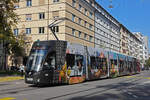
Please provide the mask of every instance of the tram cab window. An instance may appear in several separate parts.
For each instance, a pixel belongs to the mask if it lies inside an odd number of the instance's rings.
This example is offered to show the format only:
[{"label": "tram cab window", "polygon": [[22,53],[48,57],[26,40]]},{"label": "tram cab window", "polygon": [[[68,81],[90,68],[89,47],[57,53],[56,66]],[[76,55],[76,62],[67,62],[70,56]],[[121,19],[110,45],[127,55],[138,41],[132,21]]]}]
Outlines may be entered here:
[{"label": "tram cab window", "polygon": [[50,53],[49,53],[46,58],[43,66],[44,67],[48,69],[56,69],[56,53],[54,52]]},{"label": "tram cab window", "polygon": [[72,69],[73,66],[75,66],[75,55],[73,54],[67,54],[66,56],[67,68],[70,67]]}]

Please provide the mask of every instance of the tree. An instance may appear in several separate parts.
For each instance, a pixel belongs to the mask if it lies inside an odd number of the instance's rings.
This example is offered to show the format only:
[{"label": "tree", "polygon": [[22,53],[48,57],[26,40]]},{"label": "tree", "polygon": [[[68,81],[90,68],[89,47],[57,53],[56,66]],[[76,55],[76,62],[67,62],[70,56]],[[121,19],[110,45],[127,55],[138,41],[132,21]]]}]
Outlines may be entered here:
[{"label": "tree", "polygon": [[146,62],[146,67],[150,67],[150,58],[144,62]]},{"label": "tree", "polygon": [[15,27],[17,23],[18,19],[19,21],[17,14],[13,11],[15,10],[14,5],[14,3],[17,3],[17,0],[0,0],[0,41],[1,39],[0,43],[4,44],[3,45],[3,48],[5,52],[4,53],[8,55],[22,56],[26,55],[24,53],[24,46],[25,42],[22,38],[18,36],[19,37],[14,36],[12,29],[12,27]]}]

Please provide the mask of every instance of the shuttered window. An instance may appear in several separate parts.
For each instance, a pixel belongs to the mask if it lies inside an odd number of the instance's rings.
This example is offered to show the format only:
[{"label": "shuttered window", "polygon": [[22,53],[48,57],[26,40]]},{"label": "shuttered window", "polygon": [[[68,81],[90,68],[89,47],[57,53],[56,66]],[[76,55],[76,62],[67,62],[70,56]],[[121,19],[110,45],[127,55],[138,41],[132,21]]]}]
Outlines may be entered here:
[{"label": "shuttered window", "polygon": [[45,0],[39,0],[39,5],[44,5],[45,4]]}]

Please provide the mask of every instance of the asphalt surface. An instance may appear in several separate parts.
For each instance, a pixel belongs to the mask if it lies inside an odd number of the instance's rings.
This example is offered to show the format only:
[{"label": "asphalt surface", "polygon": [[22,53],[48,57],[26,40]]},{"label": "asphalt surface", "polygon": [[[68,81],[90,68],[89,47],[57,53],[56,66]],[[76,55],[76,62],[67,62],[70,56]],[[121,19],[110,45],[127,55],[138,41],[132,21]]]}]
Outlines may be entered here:
[{"label": "asphalt surface", "polygon": [[120,77],[112,79],[105,79],[93,81],[86,82],[78,84],[72,85],[48,86],[46,87],[37,87],[33,85],[29,85],[24,83],[24,80],[20,80],[8,82],[0,82],[0,100],[150,100],[150,71],[144,71],[139,74],[138,74],[132,76],[128,76]]}]

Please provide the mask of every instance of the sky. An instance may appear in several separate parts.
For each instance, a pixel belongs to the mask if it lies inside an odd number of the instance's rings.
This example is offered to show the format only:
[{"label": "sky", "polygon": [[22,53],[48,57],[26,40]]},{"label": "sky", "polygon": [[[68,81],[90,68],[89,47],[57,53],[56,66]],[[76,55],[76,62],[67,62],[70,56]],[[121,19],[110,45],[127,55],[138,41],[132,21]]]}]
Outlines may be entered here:
[{"label": "sky", "polygon": [[[128,29],[132,32],[140,32],[144,35],[148,36],[149,38],[149,48],[150,46],[150,0],[99,0],[95,0],[104,8],[116,19]],[[109,5],[112,4],[113,6],[113,8],[109,8]],[[110,1],[111,1],[113,2],[111,3]]]}]

